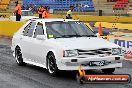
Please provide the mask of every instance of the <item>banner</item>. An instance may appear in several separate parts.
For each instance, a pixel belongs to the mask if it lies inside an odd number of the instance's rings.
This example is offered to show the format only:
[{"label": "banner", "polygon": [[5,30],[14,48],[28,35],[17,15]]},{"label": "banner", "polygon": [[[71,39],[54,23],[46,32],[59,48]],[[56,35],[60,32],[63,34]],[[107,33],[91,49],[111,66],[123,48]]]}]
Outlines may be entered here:
[{"label": "banner", "polygon": [[132,60],[132,39],[128,40],[129,39],[115,39],[113,38],[108,40],[122,47],[123,51],[125,54],[125,58],[128,59]]}]

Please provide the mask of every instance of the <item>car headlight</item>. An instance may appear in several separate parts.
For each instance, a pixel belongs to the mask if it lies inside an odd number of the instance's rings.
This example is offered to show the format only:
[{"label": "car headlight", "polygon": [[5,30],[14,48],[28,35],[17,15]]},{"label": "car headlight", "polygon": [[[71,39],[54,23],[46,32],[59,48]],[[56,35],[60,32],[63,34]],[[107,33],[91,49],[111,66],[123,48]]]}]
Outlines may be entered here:
[{"label": "car headlight", "polygon": [[71,57],[78,56],[78,50],[65,50],[64,53],[64,55],[62,56],[67,57]]},{"label": "car headlight", "polygon": [[113,48],[112,51],[112,55],[120,55],[121,54],[121,50],[123,49],[119,48]]}]

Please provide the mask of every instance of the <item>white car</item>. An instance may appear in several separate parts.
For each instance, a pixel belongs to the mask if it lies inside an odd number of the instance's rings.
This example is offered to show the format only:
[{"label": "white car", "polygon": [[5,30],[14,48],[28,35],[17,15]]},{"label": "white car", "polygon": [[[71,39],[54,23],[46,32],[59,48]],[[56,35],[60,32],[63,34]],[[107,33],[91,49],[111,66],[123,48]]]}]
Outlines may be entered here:
[{"label": "white car", "polygon": [[[22,21],[26,21],[30,19],[37,18],[39,17],[33,16],[35,15],[31,12],[33,11],[27,10],[22,10],[21,22]],[[10,16],[10,20],[15,21],[16,21],[16,16]]]},{"label": "white car", "polygon": [[81,65],[83,69],[87,70],[94,69],[100,69],[105,73],[110,73],[114,72],[115,68],[122,67],[122,63],[123,57],[121,52],[121,48],[117,45],[113,43],[111,43],[101,38],[99,38],[82,22],[80,22],[76,20],[66,19],[33,19],[29,21],[19,30],[19,31],[14,34],[12,41],[12,46],[11,48],[13,52],[13,55],[16,59],[16,61],[18,65],[25,65],[25,62],[26,63],[42,67],[42,68],[46,68],[52,76],[56,76],[59,70],[65,70],[69,71],[78,70],[79,66]]}]

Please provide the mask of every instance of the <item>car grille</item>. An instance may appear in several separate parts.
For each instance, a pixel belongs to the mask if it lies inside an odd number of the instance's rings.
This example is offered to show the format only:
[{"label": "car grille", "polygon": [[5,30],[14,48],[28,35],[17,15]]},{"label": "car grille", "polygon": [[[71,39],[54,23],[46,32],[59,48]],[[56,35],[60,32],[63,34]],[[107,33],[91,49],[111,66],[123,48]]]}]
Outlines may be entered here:
[{"label": "car grille", "polygon": [[106,54],[111,55],[112,53],[111,49],[107,48],[100,48],[102,49],[90,50],[82,50],[78,49],[79,56],[80,55],[102,55]]}]

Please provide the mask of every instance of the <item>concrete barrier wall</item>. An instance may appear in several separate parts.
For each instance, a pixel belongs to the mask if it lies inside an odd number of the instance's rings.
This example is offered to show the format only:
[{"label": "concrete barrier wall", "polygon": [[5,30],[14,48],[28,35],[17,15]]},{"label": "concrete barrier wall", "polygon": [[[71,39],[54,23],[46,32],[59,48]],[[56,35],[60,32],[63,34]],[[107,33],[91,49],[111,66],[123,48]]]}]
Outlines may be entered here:
[{"label": "concrete barrier wall", "polygon": [[12,37],[15,32],[26,22],[20,22],[6,21],[0,21],[0,36]]},{"label": "concrete barrier wall", "polygon": [[90,21],[101,22],[132,22],[132,17],[123,17],[109,16],[85,16],[77,15],[79,16],[74,16],[74,18],[77,18],[82,21],[87,21],[90,22],[88,21],[92,22]]},{"label": "concrete barrier wall", "polygon": [[118,37],[108,36],[107,39],[108,37],[109,41],[114,43],[122,47],[123,51],[124,54],[125,52],[125,56],[126,60],[131,60],[132,62],[132,38],[131,37],[127,38],[128,37],[122,38],[124,37]]},{"label": "concrete barrier wall", "polygon": [[[91,21],[98,22],[132,22],[132,17],[118,16],[95,16],[81,15],[73,15],[73,19],[79,19],[80,21],[91,22]],[[58,18],[65,18],[65,15],[56,14],[58,15],[52,14],[51,17]]]},{"label": "concrete barrier wall", "polygon": [[112,28],[125,29],[132,30],[132,24],[128,23],[127,24],[119,23],[114,23],[104,22],[96,22],[94,26],[97,27],[99,27],[99,24],[101,23],[101,26],[107,28]]}]

